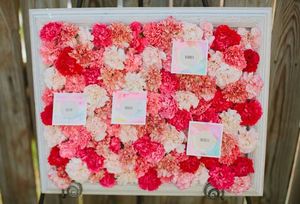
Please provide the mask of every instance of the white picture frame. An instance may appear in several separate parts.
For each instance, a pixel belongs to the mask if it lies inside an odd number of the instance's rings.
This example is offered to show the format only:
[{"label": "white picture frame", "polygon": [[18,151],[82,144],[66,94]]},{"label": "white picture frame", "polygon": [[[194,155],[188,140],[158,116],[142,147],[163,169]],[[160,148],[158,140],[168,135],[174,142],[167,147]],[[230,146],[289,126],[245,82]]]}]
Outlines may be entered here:
[{"label": "white picture frame", "polygon": [[[271,8],[202,8],[93,8],[71,9],[30,9],[30,31],[33,73],[36,122],[38,143],[39,163],[41,187],[41,192],[46,193],[61,193],[61,190],[56,187],[47,177],[47,171],[49,167],[47,160],[49,149],[43,136],[43,125],[40,118],[40,113],[43,109],[41,98],[42,91],[44,87],[43,80],[43,64],[39,52],[40,43],[39,34],[40,29],[47,21],[63,21],[75,23],[79,25],[89,25],[98,22],[110,23],[116,21],[128,23],[136,20],[142,22],[157,21],[173,15],[176,19],[191,22],[209,21],[214,25],[226,24],[232,27],[251,27],[256,26],[260,28],[262,33],[261,45],[259,50],[260,60],[258,71],[264,82],[264,87],[258,99],[261,103],[264,112],[256,127],[259,134],[259,143],[257,148],[250,156],[254,162],[255,173],[253,175],[253,183],[252,188],[238,196],[263,196],[266,142],[267,126],[269,83],[270,58],[271,42],[272,18]],[[203,196],[203,187],[199,186],[192,187],[185,190],[179,190],[173,185],[164,184],[157,190],[151,192],[145,191],[134,185],[130,186],[116,186],[112,188],[104,188],[97,184],[83,184],[83,194],[130,195],[165,195],[188,196]],[[225,196],[237,196],[234,194],[230,194],[225,192]]]}]

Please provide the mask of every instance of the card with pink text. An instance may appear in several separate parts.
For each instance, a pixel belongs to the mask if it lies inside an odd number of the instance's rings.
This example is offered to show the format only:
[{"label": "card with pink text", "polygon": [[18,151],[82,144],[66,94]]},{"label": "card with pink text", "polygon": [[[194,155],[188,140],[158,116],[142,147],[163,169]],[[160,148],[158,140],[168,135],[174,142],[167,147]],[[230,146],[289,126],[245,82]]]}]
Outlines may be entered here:
[{"label": "card with pink text", "polygon": [[200,122],[190,121],[189,126],[188,134],[187,149],[187,155],[201,156],[219,158],[221,155],[222,136],[223,132],[223,125],[221,124],[216,123]]},{"label": "card with pink text", "polygon": [[117,92],[113,92],[112,107],[112,116],[111,123],[114,124],[125,124],[140,125],[144,125],[146,121],[146,114],[147,96],[147,92],[143,91],[134,92],[132,91],[115,91]]},{"label": "card with pink text", "polygon": [[207,66],[208,46],[208,42],[203,40],[199,41],[188,41],[174,40],[173,43],[172,52],[171,73],[183,74],[202,75],[206,75],[207,73]]}]

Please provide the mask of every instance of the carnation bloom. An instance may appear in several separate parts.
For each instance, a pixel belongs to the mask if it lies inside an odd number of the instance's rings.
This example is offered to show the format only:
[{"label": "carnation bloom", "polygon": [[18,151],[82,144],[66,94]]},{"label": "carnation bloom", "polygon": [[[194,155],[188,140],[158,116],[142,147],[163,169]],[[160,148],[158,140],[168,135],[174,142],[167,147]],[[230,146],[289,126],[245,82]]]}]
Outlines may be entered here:
[{"label": "carnation bloom", "polygon": [[44,125],[52,125],[52,121],[53,109],[53,103],[52,103],[48,105],[47,105],[41,113],[40,112],[41,119]]},{"label": "carnation bloom", "polygon": [[63,135],[58,126],[45,126],[44,129],[44,136],[47,142],[48,147],[53,147],[57,145],[67,139],[66,138],[64,135]]},{"label": "carnation bloom", "polygon": [[240,44],[246,49],[252,49],[256,50],[259,48],[261,39],[261,31],[256,27],[252,27],[250,31],[245,28],[238,28],[237,31],[240,36],[241,34],[241,40]]},{"label": "carnation bloom", "polygon": [[220,90],[216,90],[218,91],[216,92],[214,97],[211,102],[211,107],[213,107],[217,112],[221,112],[225,111],[233,105],[233,103],[226,100],[225,99],[223,96],[222,92]]},{"label": "carnation bloom", "polygon": [[134,49],[130,48],[129,48],[126,53],[126,59],[124,63],[125,65],[125,70],[129,72],[139,71],[141,69],[142,63],[142,56],[140,54],[136,54]]},{"label": "carnation bloom", "polygon": [[193,156],[189,156],[186,160],[182,161],[179,163],[180,169],[184,172],[186,172],[194,174],[198,169],[200,165],[200,161],[197,157]]},{"label": "carnation bloom", "polygon": [[200,160],[200,162],[204,164],[206,168],[210,171],[215,168],[218,167],[222,166],[221,165],[217,158],[203,157],[201,157]]},{"label": "carnation bloom", "polygon": [[168,154],[161,160],[160,160],[157,166],[157,169],[158,175],[160,178],[163,177],[171,177],[176,173],[177,173],[179,169],[178,164],[178,162],[175,157],[170,154]]},{"label": "carnation bloom", "polygon": [[45,42],[41,45],[40,49],[40,53],[42,60],[45,65],[52,66],[54,64],[58,57],[61,51],[61,48],[57,46],[54,42]]},{"label": "carnation bloom", "polygon": [[104,161],[104,157],[98,155],[94,150],[94,148],[86,148],[78,152],[78,154],[81,159],[81,160],[85,162],[89,170],[94,173],[98,172],[102,169]]},{"label": "carnation bloom", "polygon": [[246,176],[251,173],[254,173],[253,161],[250,159],[246,157],[238,157],[231,167],[233,170],[236,176],[240,177],[245,176]]},{"label": "carnation bloom", "polygon": [[99,182],[101,185],[102,186],[108,188],[109,188],[113,187],[116,183],[115,177],[114,174],[110,173],[106,171],[105,171],[104,175],[99,181]]},{"label": "carnation bloom", "polygon": [[246,154],[250,153],[254,151],[257,145],[258,141],[258,135],[257,131],[253,128],[250,128],[249,130],[244,126],[242,126],[239,130],[237,139],[239,148],[242,153]]},{"label": "carnation bloom", "polygon": [[237,111],[232,109],[228,109],[227,111],[223,111],[220,115],[221,120],[223,125],[223,129],[224,133],[231,134],[236,136],[239,128],[240,126],[241,121],[241,117]]},{"label": "carnation bloom", "polygon": [[93,84],[97,84],[100,85],[101,83],[99,78],[100,76],[100,69],[97,67],[92,67],[85,69],[83,74],[84,76],[84,78],[86,86]]},{"label": "carnation bloom", "polygon": [[249,73],[245,72],[242,77],[242,81],[243,79],[246,83],[246,90],[248,94],[248,99],[251,99],[257,97],[260,93],[262,89],[263,85],[263,81],[260,76],[260,75],[253,73]]},{"label": "carnation bloom", "polygon": [[87,130],[85,127],[81,126],[61,126],[61,130],[65,136],[69,138],[68,142],[72,142],[75,144],[81,149],[85,148],[89,141],[92,137],[91,133],[87,131]]},{"label": "carnation bloom", "polygon": [[174,117],[178,109],[176,101],[172,96],[173,95],[167,95],[161,94],[160,97],[160,103],[159,116],[162,118],[170,119]]},{"label": "carnation bloom", "polygon": [[161,74],[162,78],[160,88],[159,88],[161,92],[165,94],[169,94],[173,93],[177,90],[179,89],[179,82],[180,84],[179,78],[175,75],[170,73],[170,72],[163,70],[161,70]]},{"label": "carnation bloom", "polygon": [[219,190],[224,190],[230,188],[234,183],[234,175],[235,175],[231,168],[226,166],[219,166],[221,167],[217,167],[209,171],[209,176],[208,182],[215,188]]},{"label": "carnation bloom", "polygon": [[169,119],[168,122],[172,125],[179,131],[181,131],[187,129],[190,121],[192,120],[191,114],[188,111],[184,110],[178,110],[173,118]]},{"label": "carnation bloom", "polygon": [[208,42],[210,46],[213,41],[215,37],[213,35],[213,25],[211,23],[207,22],[203,21],[205,22],[201,22],[200,25],[200,27],[203,31],[203,39],[208,41]]},{"label": "carnation bloom", "polygon": [[46,86],[50,89],[57,90],[55,91],[60,90],[64,88],[66,82],[66,78],[58,72],[55,68],[51,67],[49,68],[47,68],[44,72],[44,79]]},{"label": "carnation bloom", "polygon": [[154,190],[158,189],[161,184],[161,180],[157,177],[157,172],[154,168],[150,168],[144,175],[138,178],[138,183],[141,189],[150,191],[154,191]]},{"label": "carnation bloom", "polygon": [[51,168],[50,169],[48,173],[48,178],[60,189],[67,189],[70,185],[72,181],[69,177],[65,177],[63,178],[58,175],[58,171],[55,170]]},{"label": "carnation bloom", "polygon": [[238,45],[235,45],[228,48],[224,51],[224,55],[223,57],[225,62],[230,65],[234,67],[239,70],[243,70],[247,66],[247,62],[244,56],[244,52],[242,48]]},{"label": "carnation bloom", "polygon": [[248,49],[244,51],[244,57],[247,63],[247,65],[245,69],[242,71],[249,72],[255,72],[257,69],[258,64],[260,60],[259,54],[255,51],[251,49]]},{"label": "carnation bloom", "polygon": [[142,73],[135,73],[127,72],[127,74],[125,76],[124,90],[129,91],[142,91],[146,88],[146,84],[145,80],[141,74]]},{"label": "carnation bloom", "polygon": [[238,80],[237,82],[227,85],[222,91],[223,96],[227,101],[235,103],[242,103],[246,101],[247,100],[248,94],[246,90],[246,85],[247,85],[245,81],[243,80]]},{"label": "carnation bloom", "polygon": [[122,23],[112,23],[109,27],[111,31],[112,41],[113,45],[116,45],[120,47],[128,47],[132,39],[132,35],[130,27]]},{"label": "carnation bloom", "polygon": [[168,18],[157,23],[156,22],[152,22],[144,25],[144,31],[143,33],[148,42],[153,46],[157,47],[165,51],[170,50],[172,43],[173,38],[177,38],[181,35],[182,31],[182,24],[174,19],[173,17],[168,17]]},{"label": "carnation bloom", "polygon": [[208,76],[215,77],[216,73],[216,72],[221,66],[221,64],[224,64],[223,53],[219,51],[216,51],[216,52],[210,49],[209,52],[209,56],[207,66],[207,71]]},{"label": "carnation bloom", "polygon": [[107,126],[105,122],[101,121],[102,120],[98,117],[93,116],[89,116],[87,119],[86,123],[86,127],[89,132],[91,132],[92,135],[95,141],[99,141],[103,139],[106,135]]},{"label": "carnation bloom", "polygon": [[54,148],[53,146],[48,157],[48,162],[49,164],[57,167],[57,168],[60,167],[65,167],[65,166],[69,161],[69,159],[61,157],[59,153],[60,150],[58,146],[54,146]]},{"label": "carnation bloom", "polygon": [[202,40],[203,32],[201,28],[197,26],[197,24],[190,23],[184,22],[182,26],[183,33],[182,35],[184,40],[187,41],[193,41]]},{"label": "carnation bloom", "polygon": [[83,183],[88,180],[89,176],[90,176],[90,172],[87,167],[87,166],[81,159],[77,158],[72,158],[68,163],[66,166],[66,171],[70,178],[78,182]]},{"label": "carnation bloom", "polygon": [[161,107],[161,104],[160,99],[161,95],[159,93],[153,92],[147,92],[147,116],[148,114],[151,115],[158,115],[158,113]]},{"label": "carnation bloom", "polygon": [[221,89],[225,88],[228,84],[233,83],[239,80],[242,75],[242,71],[234,68],[234,67],[228,65],[224,63],[223,62],[220,66],[220,68],[215,71],[216,85]]},{"label": "carnation bloom", "polygon": [[199,100],[196,95],[191,92],[187,91],[177,91],[174,97],[177,102],[178,106],[179,109],[184,110],[182,109],[189,111],[191,107],[196,108],[198,106],[199,102]]},{"label": "carnation bloom", "polygon": [[112,40],[111,37],[112,33],[110,29],[104,24],[95,24],[92,28],[92,34],[94,37],[93,42],[96,47],[106,47],[111,45],[112,44]]},{"label": "carnation bloom", "polygon": [[124,68],[124,63],[126,59],[126,55],[125,54],[124,49],[116,47],[117,46],[109,46],[111,47],[106,47],[104,52],[103,55],[104,64],[110,68],[113,69],[123,70]]},{"label": "carnation bloom", "polygon": [[147,70],[145,74],[146,76],[145,75],[146,80],[146,84],[147,90],[152,91],[158,92],[158,90],[160,87],[162,78],[160,70],[155,68],[156,67],[152,67]]},{"label": "carnation bloom", "polygon": [[55,63],[55,66],[58,71],[63,75],[66,76],[68,75],[81,74],[83,73],[83,68],[77,63],[75,58],[74,58],[69,55],[73,50],[73,48],[69,47],[67,47],[63,49],[59,55]]},{"label": "carnation bloom", "polygon": [[68,47],[66,46],[74,47],[77,43],[76,39],[75,38],[77,35],[79,31],[79,27],[71,23],[63,23],[63,24],[60,36],[59,35],[59,40],[58,44],[63,47]]},{"label": "carnation bloom", "polygon": [[120,151],[122,143],[121,145],[121,143],[120,139],[117,137],[111,137],[110,143],[109,145],[109,149],[113,152],[117,154],[118,154],[119,150]]},{"label": "carnation bloom", "polygon": [[84,90],[86,83],[85,84],[85,79],[83,75],[71,75],[73,76],[68,76],[66,77],[65,90],[67,92],[73,92],[71,93],[82,92]]},{"label": "carnation bloom", "polygon": [[122,125],[120,129],[119,136],[119,137],[122,142],[122,143],[126,143],[133,142],[137,140],[137,134],[138,134],[137,130],[134,126],[130,125]]},{"label": "carnation bloom", "polygon": [[242,121],[241,120],[241,125],[246,125],[250,126],[255,125],[262,115],[262,108],[260,103],[256,100],[251,100],[244,103],[241,103],[234,106],[234,109],[240,114]]},{"label": "carnation bloom", "polygon": [[241,37],[235,30],[233,30],[226,25],[221,25],[217,27],[214,33],[215,38],[211,46],[212,49],[216,50],[223,51],[227,48],[234,45],[238,45],[240,43]]},{"label": "carnation bloom", "polygon": [[153,66],[158,68],[159,69],[163,68],[162,67],[162,60],[165,60],[166,58],[166,54],[162,51],[157,48],[150,46],[149,46],[145,48],[142,53],[143,67],[147,69],[148,68]]},{"label": "carnation bloom", "polygon": [[228,189],[225,190],[232,193],[238,194],[242,193],[248,190],[249,188],[250,190],[251,184],[251,178],[248,174],[248,176],[238,177],[234,177],[234,184]]},{"label": "carnation bloom", "polygon": [[219,162],[226,165],[230,165],[234,163],[234,162],[238,157],[240,154],[240,153],[236,139],[232,136],[225,134],[223,134],[221,152],[221,157],[219,158]]},{"label": "carnation bloom", "polygon": [[176,186],[178,188],[181,190],[183,190],[190,187],[192,185],[193,181],[196,177],[194,174],[185,172],[184,173],[180,173],[173,178],[172,181]]},{"label": "carnation bloom", "polygon": [[131,47],[135,49],[137,53],[141,53],[148,44],[148,43],[147,39],[142,36],[143,28],[142,29],[142,24],[138,22],[132,22],[130,25],[130,27],[132,31],[133,38],[130,44],[130,48]]},{"label": "carnation bloom", "polygon": [[40,37],[42,41],[47,42],[53,41],[57,39],[59,37],[62,27],[63,24],[59,22],[50,22],[46,24],[45,24],[40,31]]},{"label": "carnation bloom", "polygon": [[165,151],[163,145],[157,142],[152,142],[148,136],[143,136],[145,137],[140,138],[136,141],[135,141],[133,145],[135,150],[136,150],[141,157],[145,158],[145,160],[151,163],[156,163],[160,161],[163,157],[165,153]]},{"label": "carnation bloom", "polygon": [[101,70],[101,78],[106,89],[109,93],[113,93],[111,92],[122,89],[124,82],[125,82],[124,77],[124,73],[120,70],[115,70],[108,68],[104,68],[102,69]]},{"label": "carnation bloom", "polygon": [[88,113],[91,114],[96,108],[100,108],[104,106],[109,99],[107,95],[107,93],[105,89],[97,85],[89,85],[85,87],[83,92],[85,93],[87,97]]}]

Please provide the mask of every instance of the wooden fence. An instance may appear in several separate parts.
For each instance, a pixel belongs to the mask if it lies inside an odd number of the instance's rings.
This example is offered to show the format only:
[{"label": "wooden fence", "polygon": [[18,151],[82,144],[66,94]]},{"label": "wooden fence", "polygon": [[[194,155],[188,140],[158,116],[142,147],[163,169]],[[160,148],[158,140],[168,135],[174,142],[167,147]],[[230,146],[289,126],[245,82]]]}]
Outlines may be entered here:
[{"label": "wooden fence", "polygon": [[[28,13],[28,8],[50,8],[67,7],[67,0],[0,0],[0,184],[1,190],[0,203],[11,204],[33,204],[38,202],[39,190],[37,181],[38,176],[35,146],[34,107],[29,34]],[[266,6],[273,7],[274,18],[272,38],[272,45],[268,133],[267,156],[265,176],[264,197],[252,197],[252,203],[285,203],[287,195],[291,195],[290,203],[294,204],[299,197],[296,186],[300,182],[291,182],[291,176],[299,133],[300,103],[300,0],[207,0],[209,6],[218,6],[223,4],[227,7],[246,6]],[[102,203],[143,204],[159,204],[222,203],[240,204],[244,202],[242,198],[227,198],[223,201],[212,201],[202,197],[130,196],[83,196],[77,199],[69,198],[64,199],[58,195],[46,195],[45,204],[67,204],[71,203],[86,204]],[[82,7],[113,7],[117,5],[117,0],[85,0]],[[203,6],[201,0],[173,0],[173,6]],[[169,0],[144,0],[144,6],[169,6]],[[138,0],[124,0],[124,6],[138,6]],[[22,60],[22,46],[26,47],[26,58]],[[72,0],[74,6],[78,1]],[[290,183],[296,187],[289,188]],[[23,45],[20,39],[24,39]],[[20,16],[23,20],[21,25]]]}]

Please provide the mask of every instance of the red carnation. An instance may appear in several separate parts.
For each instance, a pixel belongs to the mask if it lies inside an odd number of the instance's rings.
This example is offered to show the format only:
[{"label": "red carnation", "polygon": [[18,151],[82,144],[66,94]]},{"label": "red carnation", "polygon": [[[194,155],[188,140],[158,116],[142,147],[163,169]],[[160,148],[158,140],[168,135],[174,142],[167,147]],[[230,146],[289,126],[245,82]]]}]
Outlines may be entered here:
[{"label": "red carnation", "polygon": [[224,190],[230,188],[234,183],[234,178],[235,174],[231,168],[230,167],[223,165],[225,166],[217,167],[209,171],[209,175],[208,182],[215,188],[219,190]]},{"label": "red carnation", "polygon": [[232,167],[233,171],[234,171],[236,176],[241,177],[246,176],[251,173],[254,173],[253,161],[251,159],[244,157],[238,157],[236,161],[235,161],[231,167]]},{"label": "red carnation", "polygon": [[258,64],[260,59],[259,54],[255,51],[251,49],[248,49],[244,51],[244,56],[246,60],[247,64],[246,68],[242,71],[249,72],[255,72],[257,69]]},{"label": "red carnation", "polygon": [[217,158],[201,157],[200,160],[201,164],[202,162],[208,170],[211,170],[217,167],[221,166],[221,165],[218,160]]},{"label": "red carnation", "polygon": [[59,152],[60,150],[58,146],[56,146],[52,148],[48,157],[48,162],[49,164],[57,167],[58,168],[60,167],[64,168],[65,166],[69,161],[69,159],[68,158],[64,158],[60,156]]},{"label": "red carnation", "polygon": [[172,74],[169,72],[162,69],[161,72],[162,79],[160,87],[160,91],[165,94],[173,93],[174,92],[179,89],[179,85],[180,85],[178,77],[176,75]]},{"label": "red carnation", "polygon": [[86,84],[86,86],[87,86],[91,84],[98,84],[100,85],[101,83],[99,79],[100,73],[100,69],[97,67],[90,67],[86,69],[84,69],[84,76]]},{"label": "red carnation", "polygon": [[44,125],[52,125],[53,109],[53,103],[52,103],[48,105],[44,108],[43,112],[41,112],[40,117],[41,115],[41,119]]},{"label": "red carnation", "polygon": [[138,153],[141,157],[145,158],[145,160],[151,163],[156,163],[160,161],[163,157],[165,153],[165,151],[163,146],[161,143],[155,142],[150,140],[149,136],[144,136],[135,141],[133,145],[134,148]]},{"label": "red carnation", "polygon": [[188,159],[185,160],[180,162],[179,165],[180,165],[180,169],[184,172],[192,173],[194,174],[198,169],[200,164],[200,160],[197,157],[193,156],[189,156]]},{"label": "red carnation", "polygon": [[106,47],[112,44],[112,31],[106,26],[108,25],[102,24],[95,24],[92,29],[92,33],[93,37],[94,37],[93,42],[96,47]]},{"label": "red carnation", "polygon": [[138,183],[141,189],[151,191],[158,189],[161,184],[161,180],[159,179],[157,175],[157,171],[153,168],[150,168],[144,175],[144,176],[138,178]]},{"label": "red carnation", "polygon": [[226,100],[223,96],[222,92],[220,90],[216,90],[218,91],[216,92],[214,97],[211,102],[211,105],[217,112],[221,112],[225,111],[230,108],[233,104],[232,102]]},{"label": "red carnation", "polygon": [[141,53],[148,44],[147,39],[144,37],[142,37],[142,33],[143,29],[142,24],[138,22],[134,22],[130,24],[131,31],[132,29],[133,38],[130,44],[130,47],[134,48],[137,52],[137,53]]},{"label": "red carnation", "polygon": [[234,109],[241,115],[241,119],[242,119],[241,125],[250,126],[255,125],[257,122],[261,117],[263,112],[262,113],[262,108],[260,103],[256,100],[252,100],[250,101],[246,101],[245,103],[241,103],[234,106]]},{"label": "red carnation", "polygon": [[116,180],[114,174],[112,173],[108,173],[110,172],[105,171],[104,175],[99,181],[100,184],[104,187],[110,188],[114,186],[116,184]]},{"label": "red carnation", "polygon": [[169,119],[168,122],[172,125],[179,131],[181,131],[187,129],[189,125],[189,123],[192,119],[191,115],[188,111],[184,110],[178,110],[173,118]]},{"label": "red carnation", "polygon": [[96,153],[93,148],[86,148],[80,151],[79,151],[78,155],[82,160],[83,161],[87,164],[88,169],[92,172],[96,173],[100,171],[102,169],[104,161],[104,158]]},{"label": "red carnation", "polygon": [[238,45],[240,43],[241,37],[236,31],[230,28],[226,25],[221,25],[217,27],[214,33],[215,38],[211,46],[212,49],[220,51],[224,51],[227,48],[234,45]]},{"label": "red carnation", "polygon": [[205,112],[200,115],[193,115],[193,120],[197,121],[210,122],[216,123],[220,123],[220,119],[218,113],[215,109],[216,108],[208,108]]},{"label": "red carnation", "polygon": [[65,47],[58,56],[56,63],[55,61],[55,66],[58,71],[63,75],[65,76],[77,74],[81,74],[83,73],[83,69],[78,63],[77,65],[76,59],[71,57],[71,56],[68,54],[72,52],[73,48],[69,47]]},{"label": "red carnation", "polygon": [[118,154],[118,153],[121,148],[121,142],[119,138],[117,137],[112,137],[110,141],[109,148],[111,151],[117,154]]},{"label": "red carnation", "polygon": [[52,22],[45,24],[40,31],[40,37],[42,41],[46,42],[50,42],[55,40],[60,34],[62,27],[62,23],[56,22]]}]

